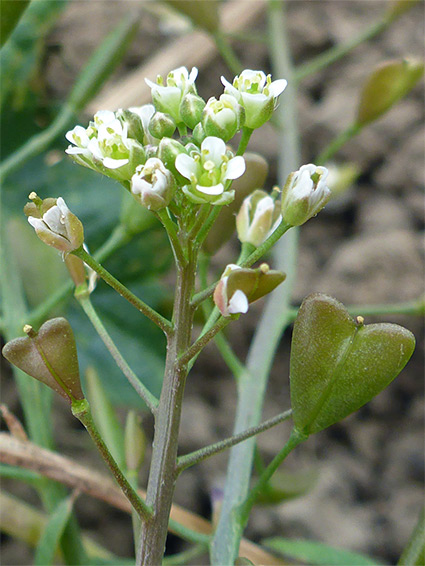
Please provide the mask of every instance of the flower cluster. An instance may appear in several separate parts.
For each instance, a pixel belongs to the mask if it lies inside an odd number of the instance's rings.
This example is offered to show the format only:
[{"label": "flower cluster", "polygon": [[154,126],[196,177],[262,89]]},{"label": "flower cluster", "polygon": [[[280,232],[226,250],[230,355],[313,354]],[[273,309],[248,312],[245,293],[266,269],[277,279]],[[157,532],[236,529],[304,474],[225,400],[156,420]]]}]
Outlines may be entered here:
[{"label": "flower cluster", "polygon": [[198,93],[195,82],[199,70],[182,67],[173,70],[165,77],[158,76],[155,81],[145,79],[150,88],[153,104],[115,111],[105,110],[97,112],[87,128],[77,126],[65,135],[70,144],[66,151],[76,162],[121,182],[140,204],[153,211],[169,206],[174,198],[180,205],[185,199],[196,205],[202,204],[221,205],[229,204],[234,198],[234,192],[231,188],[232,181],[242,176],[245,170],[244,158],[225,145],[239,132],[245,129],[247,134],[264,124],[271,116],[278,96],[282,93],[286,85],[286,80],[273,81],[261,71],[245,70],[230,83],[223,78],[224,92],[218,98],[212,97],[206,102]]}]

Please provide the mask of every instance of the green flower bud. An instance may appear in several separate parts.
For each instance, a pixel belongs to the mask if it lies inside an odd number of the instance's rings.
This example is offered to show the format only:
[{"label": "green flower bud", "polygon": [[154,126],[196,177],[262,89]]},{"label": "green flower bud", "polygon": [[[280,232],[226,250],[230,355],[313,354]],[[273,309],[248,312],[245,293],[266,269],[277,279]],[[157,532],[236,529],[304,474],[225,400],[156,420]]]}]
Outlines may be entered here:
[{"label": "green flower bud", "polygon": [[27,336],[14,339],[7,343],[2,350],[4,357],[11,363],[26,373],[48,386],[70,402],[84,399],[80,381],[77,352],[74,338],[71,326],[66,319],[60,317],[49,320],[42,325],[37,334],[29,324],[24,327]]},{"label": "green flower bud", "polygon": [[172,117],[168,114],[161,112],[156,112],[152,117],[150,121],[148,126],[150,134],[156,138],[161,139],[165,137],[171,137],[174,133],[176,129],[176,124]]},{"label": "green flower bud", "polygon": [[158,149],[158,157],[164,164],[168,170],[172,172],[172,173],[180,185],[186,182],[184,177],[180,175],[175,166],[175,162],[178,155],[182,153],[186,154],[185,147],[179,142],[175,140],[168,138],[163,138],[160,143]]},{"label": "green flower bud", "polygon": [[203,113],[202,123],[205,133],[209,136],[217,136],[227,142],[240,130],[244,123],[245,119],[245,110],[238,102],[234,96],[227,94],[222,94],[219,100],[213,97],[209,99]]},{"label": "green flower bud", "polygon": [[142,144],[144,143],[144,131],[143,127],[142,120],[139,114],[128,109],[120,109],[116,112],[116,116],[122,123],[127,125],[127,135],[128,137],[136,140]]},{"label": "green flower bud", "polygon": [[264,263],[259,268],[255,269],[242,268],[234,264],[229,264],[224,271],[218,284],[214,292],[214,301],[223,316],[227,317],[233,314],[239,314],[248,312],[249,304],[259,299],[274,290],[287,276],[283,273],[278,271],[270,270],[269,266]]},{"label": "green flower bud", "polygon": [[200,121],[202,117],[202,113],[204,109],[206,104],[204,100],[198,95],[193,93],[189,93],[184,96],[180,105],[180,113],[182,120],[189,128],[193,130]]},{"label": "green flower bud", "polygon": [[206,137],[207,137],[202,125],[202,123],[201,122],[197,124],[193,130],[192,135],[193,140],[200,146]]},{"label": "green flower bud", "polygon": [[364,86],[360,98],[357,116],[357,124],[363,126],[375,120],[389,110],[392,106],[409,93],[423,75],[424,71],[424,62],[412,59],[404,59],[391,61],[381,64],[371,75]]},{"label": "green flower bud", "polygon": [[146,437],[143,430],[140,417],[135,411],[131,410],[127,416],[125,430],[125,450],[126,468],[130,471],[138,472],[143,462],[146,449]]},{"label": "green flower bud", "polygon": [[308,164],[303,166],[297,171],[289,175],[286,183],[282,191],[282,215],[285,222],[292,226],[300,226],[320,211],[330,199],[331,193],[326,184],[326,179],[329,171],[324,167],[316,166],[312,164]]},{"label": "green flower bud", "polygon": [[257,190],[244,200],[242,205],[236,218],[236,226],[239,240],[243,243],[249,243],[256,247],[260,246],[274,231],[278,226],[282,219],[280,211],[280,202],[276,202],[269,194],[262,190]]}]

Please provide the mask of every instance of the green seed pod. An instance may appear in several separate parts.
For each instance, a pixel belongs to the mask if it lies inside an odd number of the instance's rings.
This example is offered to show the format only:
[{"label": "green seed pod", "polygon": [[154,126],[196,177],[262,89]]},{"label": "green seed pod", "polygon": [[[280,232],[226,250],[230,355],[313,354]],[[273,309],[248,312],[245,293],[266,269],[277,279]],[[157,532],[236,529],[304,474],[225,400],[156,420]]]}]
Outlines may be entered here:
[{"label": "green seed pod", "polygon": [[411,332],[398,325],[384,323],[365,325],[362,317],[352,318],[344,306],[335,299],[326,295],[316,293],[309,296],[303,301],[294,326],[291,351],[290,370],[291,402],[295,427],[299,432],[307,435],[315,433],[341,420],[364,405],[391,383],[404,367],[414,351],[415,339]]},{"label": "green seed pod", "polygon": [[65,318],[60,317],[49,320],[42,325],[37,333],[27,324],[24,329],[28,336],[13,339],[4,346],[2,353],[7,360],[23,371],[51,388],[70,402],[84,399],[80,381],[77,352],[75,341],[71,326]]},{"label": "green seed pod", "polygon": [[410,92],[422,76],[424,72],[424,64],[422,61],[411,59],[389,61],[380,65],[371,75],[364,86],[361,93],[357,115],[357,124],[363,126],[377,119],[391,108],[396,103]]}]

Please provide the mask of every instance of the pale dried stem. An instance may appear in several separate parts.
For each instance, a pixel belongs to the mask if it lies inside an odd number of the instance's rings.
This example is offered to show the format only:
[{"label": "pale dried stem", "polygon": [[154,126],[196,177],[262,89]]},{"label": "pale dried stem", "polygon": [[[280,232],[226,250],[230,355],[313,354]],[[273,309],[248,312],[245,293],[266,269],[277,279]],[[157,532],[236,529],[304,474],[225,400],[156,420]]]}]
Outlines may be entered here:
[{"label": "pale dried stem", "polygon": [[[127,513],[131,513],[131,506],[120,490],[111,480],[100,473],[90,469],[52,451],[42,448],[31,442],[17,439],[7,433],[0,433],[0,462],[6,464],[31,470],[51,479],[89,495]],[[211,523],[199,516],[188,511],[177,505],[173,505],[171,511],[170,518],[175,521],[198,533],[207,535],[211,533],[213,528]],[[240,555],[248,558],[256,564],[271,565],[280,565],[284,563],[258,546],[245,539],[241,542]],[[140,497],[145,498],[146,494],[144,490],[137,490]],[[173,532],[171,526],[169,531]]]}]

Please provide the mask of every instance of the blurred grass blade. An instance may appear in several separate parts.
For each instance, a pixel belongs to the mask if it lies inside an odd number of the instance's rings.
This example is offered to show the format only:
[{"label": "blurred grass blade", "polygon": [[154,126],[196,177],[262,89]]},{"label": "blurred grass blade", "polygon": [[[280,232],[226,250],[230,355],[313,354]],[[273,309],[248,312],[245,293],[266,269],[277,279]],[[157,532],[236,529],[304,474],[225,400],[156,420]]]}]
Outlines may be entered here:
[{"label": "blurred grass blade", "polygon": [[66,104],[76,113],[84,107],[91,98],[97,93],[104,82],[111,74],[121,60],[134,36],[139,26],[139,21],[134,14],[130,14],[121,21],[121,22],[106,38],[90,59],[79,77]]},{"label": "blurred grass blade", "polygon": [[0,168],[0,182],[4,181],[5,177],[20,168],[27,160],[36,156],[46,149],[58,135],[63,134],[66,129],[77,114],[98,91],[104,82],[110,75],[120,61],[135,33],[139,24],[131,14],[125,18],[117,27],[102,43],[90,59],[82,72],[61,111],[47,129],[32,137],[15,152],[6,158]]},{"label": "blurred grass blade", "polygon": [[[0,495],[0,528],[1,532],[21,541],[25,542],[29,546],[36,547],[41,536],[48,522],[48,516],[43,512],[10,494],[3,491]],[[91,559],[93,557],[93,564],[99,564],[107,560],[112,563],[113,555],[106,549],[96,543],[86,536],[84,536],[84,545]],[[63,557],[60,550],[55,556]]]},{"label": "blurred grass blade", "polygon": [[[22,107],[28,88],[28,84],[37,71],[43,55],[43,44],[42,40],[54,24],[62,11],[67,5],[67,0],[37,0],[32,2],[18,23],[8,41],[0,51],[0,107],[2,107],[6,100],[16,108]],[[26,3],[12,0],[11,4],[17,5]],[[3,8],[4,0],[1,4],[3,17]]]},{"label": "blurred grass blade", "polygon": [[305,564],[329,566],[377,566],[379,563],[372,559],[361,554],[352,552],[326,545],[322,543],[299,539],[300,540],[292,540],[279,537],[275,537],[261,541],[264,545],[283,557],[298,560]]},{"label": "blurred grass blade", "polygon": [[18,23],[24,12],[28,6],[30,0],[22,0],[18,2],[15,0],[2,0],[0,4],[0,47],[2,47]]},{"label": "blurred grass blade", "polygon": [[23,469],[18,467],[12,466],[5,464],[0,464],[0,477],[5,478],[13,479],[25,482],[31,485],[37,486],[39,482],[40,484],[41,476],[33,471]]},{"label": "blurred grass blade", "polygon": [[425,509],[422,508],[418,522],[407,545],[402,554],[398,563],[398,566],[422,566],[425,562]]},{"label": "blurred grass blade", "polygon": [[70,517],[75,499],[75,493],[61,501],[51,515],[41,536],[36,551],[34,561],[34,566],[47,566],[52,564],[62,535]]},{"label": "blurred grass blade", "polygon": [[108,396],[104,386],[96,370],[92,367],[88,367],[85,374],[87,387],[87,397],[90,403],[95,423],[99,430],[102,437],[109,449],[112,455],[121,469],[125,469],[124,436],[123,429],[118,419],[113,406]]}]

